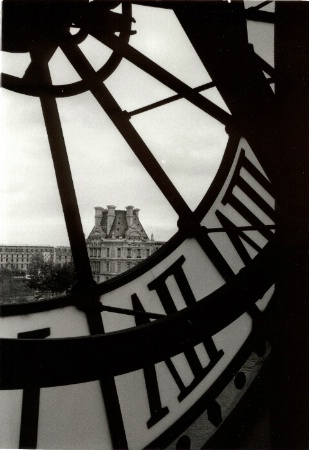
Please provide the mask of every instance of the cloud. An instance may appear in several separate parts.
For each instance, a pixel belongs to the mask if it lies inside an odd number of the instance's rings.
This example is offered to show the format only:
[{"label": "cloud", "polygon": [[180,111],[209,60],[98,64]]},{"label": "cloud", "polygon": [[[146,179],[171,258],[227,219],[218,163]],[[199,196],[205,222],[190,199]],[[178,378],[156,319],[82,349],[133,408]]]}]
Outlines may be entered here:
[{"label": "cloud", "polygon": [[193,87],[210,81],[210,77],[198,57],[172,10],[166,10],[158,8],[151,8],[147,6],[137,7],[133,7],[133,15],[136,21],[136,26],[137,34],[131,37],[130,44],[153,60],[171,73],[179,78],[184,82]]}]

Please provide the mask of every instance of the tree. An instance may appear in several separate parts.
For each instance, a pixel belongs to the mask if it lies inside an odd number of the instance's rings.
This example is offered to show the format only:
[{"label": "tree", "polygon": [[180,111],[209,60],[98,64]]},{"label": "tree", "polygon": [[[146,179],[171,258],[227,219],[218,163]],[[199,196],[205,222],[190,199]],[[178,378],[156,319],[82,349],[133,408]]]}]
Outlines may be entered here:
[{"label": "tree", "polygon": [[46,291],[50,290],[49,287],[49,280],[53,265],[52,262],[48,262],[44,261],[43,254],[39,253],[32,256],[31,261],[28,268],[28,273],[31,277],[28,283],[28,287],[42,291]]},{"label": "tree", "polygon": [[4,303],[19,302],[25,301],[32,296],[32,292],[27,285],[23,272],[16,270],[11,270],[7,268],[0,268],[0,303]]},{"label": "tree", "polygon": [[73,263],[65,263],[62,267],[60,264],[56,265],[51,262],[45,262],[42,255],[38,254],[39,255],[34,255],[29,266],[29,274],[31,278],[28,282],[28,286],[34,289],[44,292],[50,291],[56,293],[60,293],[65,291],[75,283],[76,279],[75,269]]},{"label": "tree", "polygon": [[48,280],[49,288],[52,292],[56,292],[58,293],[66,291],[69,288],[76,282],[76,275],[74,265],[71,263],[66,263],[62,266],[58,265],[53,266]]}]

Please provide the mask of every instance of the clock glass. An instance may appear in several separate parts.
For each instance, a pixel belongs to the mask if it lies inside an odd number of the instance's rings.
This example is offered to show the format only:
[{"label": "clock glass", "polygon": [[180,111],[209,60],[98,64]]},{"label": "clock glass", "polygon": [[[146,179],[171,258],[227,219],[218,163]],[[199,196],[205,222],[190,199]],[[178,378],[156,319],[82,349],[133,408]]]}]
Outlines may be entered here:
[{"label": "clock glass", "polygon": [[[4,425],[1,446],[9,448],[200,448],[218,431],[260,371],[271,350],[268,343],[267,322],[276,277],[275,250],[276,202],[267,167],[267,157],[257,137],[264,122],[255,120],[262,105],[273,103],[273,3],[229,2],[170,3],[164,2],[135,4],[98,1],[25,2],[5,0],[3,6],[3,76],[6,134],[9,195],[16,189],[13,201],[7,200],[6,237],[16,244],[2,246],[3,272],[43,257],[50,258],[69,244],[76,280],[68,292],[28,301],[18,294],[1,303],[1,352],[0,416]],[[123,223],[108,225],[115,207],[96,208],[96,224],[87,241],[83,232],[92,228],[88,212],[103,200],[116,204],[134,201],[142,210],[146,232],[131,216],[132,206],[126,208],[128,231],[117,235]],[[159,243],[151,256],[140,263],[138,235],[155,232]],[[24,262],[18,260],[18,248],[31,239],[37,242]],[[111,265],[114,276],[101,283],[100,264]],[[110,231],[110,255],[99,253]],[[144,257],[149,238],[142,238]],[[36,275],[45,280],[42,265]],[[107,216],[105,230],[100,214]],[[125,243],[126,255],[118,242]]]}]

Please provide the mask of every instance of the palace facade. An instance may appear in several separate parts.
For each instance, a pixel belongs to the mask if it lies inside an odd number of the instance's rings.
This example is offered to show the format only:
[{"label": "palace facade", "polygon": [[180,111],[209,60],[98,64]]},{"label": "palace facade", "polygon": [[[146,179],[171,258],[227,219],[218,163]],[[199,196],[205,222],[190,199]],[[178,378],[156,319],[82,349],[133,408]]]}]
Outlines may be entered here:
[{"label": "palace facade", "polygon": [[153,235],[149,238],[139,219],[139,209],[132,206],[127,206],[125,210],[118,210],[112,205],[108,205],[107,208],[95,207],[95,224],[86,241],[94,279],[98,282],[102,282],[122,273],[138,264],[152,254],[165,243],[162,241],[155,241]]}]

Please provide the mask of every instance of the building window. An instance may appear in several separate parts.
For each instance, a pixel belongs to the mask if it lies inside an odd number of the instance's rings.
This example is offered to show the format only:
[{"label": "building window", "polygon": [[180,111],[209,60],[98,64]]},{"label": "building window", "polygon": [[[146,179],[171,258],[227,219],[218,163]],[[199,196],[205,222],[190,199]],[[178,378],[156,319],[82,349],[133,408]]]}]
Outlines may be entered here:
[{"label": "building window", "polygon": [[130,258],[132,257],[131,252],[131,248],[128,248],[127,251],[127,257]]},{"label": "building window", "polygon": [[107,257],[110,257],[110,250],[108,247],[106,251]]},{"label": "building window", "polygon": [[121,249],[119,248],[117,248],[117,257],[120,257],[121,255]]},{"label": "building window", "polygon": [[141,249],[137,249],[137,258],[141,258]]},{"label": "building window", "polygon": [[110,270],[110,265],[108,261],[106,264],[106,271],[109,272]]}]

